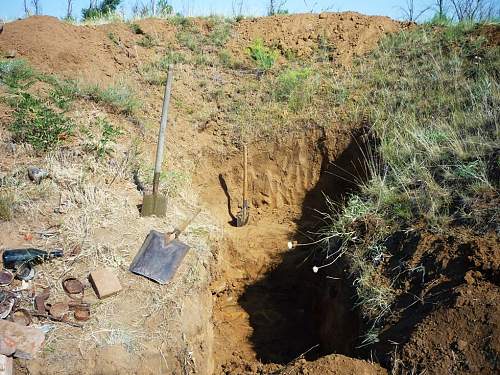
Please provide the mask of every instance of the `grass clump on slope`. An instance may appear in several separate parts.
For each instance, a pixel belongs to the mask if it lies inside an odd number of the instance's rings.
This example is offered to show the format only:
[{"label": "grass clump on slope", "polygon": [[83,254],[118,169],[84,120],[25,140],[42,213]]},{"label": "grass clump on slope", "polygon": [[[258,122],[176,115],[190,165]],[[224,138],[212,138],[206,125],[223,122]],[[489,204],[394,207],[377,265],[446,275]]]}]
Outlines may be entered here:
[{"label": "grass clump on slope", "polygon": [[[364,93],[355,105],[352,120],[359,123],[367,121],[377,141],[376,152],[367,157],[371,178],[361,186],[360,192],[350,197],[343,211],[332,214],[332,223],[328,230],[328,237],[337,239],[333,254],[343,254],[354,279],[354,284],[362,313],[371,324],[365,343],[377,341],[376,330],[389,314],[397,292],[393,286],[395,278],[384,273],[384,263],[393,255],[387,249],[387,240],[392,233],[406,230],[417,223],[437,231],[454,222],[475,221],[467,211],[478,195],[486,191],[498,192],[500,99],[499,80],[500,47],[490,45],[478,27],[469,23],[441,27],[423,26],[386,37],[372,55],[356,67],[352,83],[357,91]],[[401,269],[403,273],[415,270]]]}]

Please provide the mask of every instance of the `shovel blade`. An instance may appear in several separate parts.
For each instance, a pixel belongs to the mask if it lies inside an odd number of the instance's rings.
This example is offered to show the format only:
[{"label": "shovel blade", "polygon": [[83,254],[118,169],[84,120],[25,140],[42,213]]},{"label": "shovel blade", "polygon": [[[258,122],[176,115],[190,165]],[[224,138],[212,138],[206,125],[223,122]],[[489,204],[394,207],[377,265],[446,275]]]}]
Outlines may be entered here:
[{"label": "shovel blade", "polygon": [[146,217],[151,216],[164,217],[166,216],[167,206],[167,200],[165,196],[148,194],[144,195],[143,202],[141,210],[141,216]]},{"label": "shovel blade", "polygon": [[165,234],[152,230],[146,238],[141,248],[135,257],[129,268],[131,272],[145,277],[155,281],[161,284],[165,284],[172,279],[187,253],[189,249],[189,246],[175,239],[165,244],[164,235]]},{"label": "shovel blade", "polygon": [[245,226],[248,223],[249,219],[249,208],[247,203],[244,203],[242,208],[240,212],[236,215],[236,226],[239,227]]}]

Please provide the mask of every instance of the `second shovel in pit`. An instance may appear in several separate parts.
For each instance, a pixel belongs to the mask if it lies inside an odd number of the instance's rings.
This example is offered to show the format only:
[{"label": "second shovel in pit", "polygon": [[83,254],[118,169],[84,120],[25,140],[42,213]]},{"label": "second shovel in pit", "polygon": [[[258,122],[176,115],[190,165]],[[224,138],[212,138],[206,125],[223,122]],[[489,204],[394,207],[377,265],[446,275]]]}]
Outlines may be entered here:
[{"label": "second shovel in pit", "polygon": [[167,204],[167,200],[165,196],[160,195],[159,190],[159,183],[165,143],[165,135],[168,119],[168,114],[173,76],[173,66],[170,64],[168,71],[168,76],[165,91],[162,110],[162,114],[159,133],[155,164],[153,182],[153,194],[144,194],[141,212],[141,216],[145,217],[150,216],[155,216],[162,217],[166,216]]}]

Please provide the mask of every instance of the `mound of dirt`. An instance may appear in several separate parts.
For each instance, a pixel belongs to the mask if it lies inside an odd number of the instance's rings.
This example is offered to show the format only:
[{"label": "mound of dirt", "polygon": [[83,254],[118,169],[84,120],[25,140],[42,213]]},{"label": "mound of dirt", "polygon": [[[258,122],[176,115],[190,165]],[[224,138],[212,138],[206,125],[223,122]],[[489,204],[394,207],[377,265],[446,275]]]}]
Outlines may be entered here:
[{"label": "mound of dirt", "polygon": [[[150,53],[147,49],[135,44],[143,37],[134,33],[125,23],[94,26],[77,26],[49,16],[35,16],[25,19],[8,23],[0,37],[0,51],[4,54],[14,50],[17,58],[24,58],[37,68],[44,72],[53,73],[70,78],[79,78],[92,82],[109,81],[116,77],[117,72],[128,70],[136,66],[139,58],[147,58]],[[137,22],[144,31],[160,37],[167,41],[174,39],[175,27],[166,22],[159,20],[148,20]]]},{"label": "mound of dirt", "polygon": [[500,287],[491,283],[474,279],[474,272],[469,272],[466,276],[467,284],[456,289],[457,297],[452,307],[444,306],[439,308],[420,324],[412,334],[410,340],[403,350],[402,357],[406,370],[426,371],[432,374],[442,374],[446,373],[461,374],[471,373],[478,374],[491,374],[500,370],[498,359],[500,352]]},{"label": "mound of dirt", "polygon": [[[0,37],[0,54],[5,54],[15,51],[17,57],[24,58],[41,71],[53,73],[70,78],[81,78],[91,82],[107,82],[117,78],[117,73],[126,72],[128,76],[158,51],[153,48],[146,48],[137,43],[147,34],[161,41],[165,45],[176,46],[176,27],[168,21],[156,19],[141,20],[137,22],[141,29],[141,33],[134,32],[130,26],[124,23],[89,26],[78,26],[47,16],[34,16],[29,18],[8,23]],[[241,20],[235,24],[226,48],[242,60],[248,59],[247,47],[257,38],[263,38],[266,43],[279,49],[284,56],[291,53],[299,57],[307,57],[320,47],[326,49],[338,62],[347,63],[356,55],[364,54],[374,48],[378,40],[386,33],[400,30],[405,25],[385,17],[371,17],[353,13],[327,13],[319,15],[307,14]],[[207,21],[202,19],[193,22],[198,31],[205,34]]]},{"label": "mound of dirt", "polygon": [[301,360],[285,373],[289,375],[306,375],[310,374],[339,375],[383,375],[387,374],[387,371],[379,366],[379,365],[360,360],[357,360],[340,355],[329,355],[312,362],[308,362],[304,360]]},{"label": "mound of dirt", "polygon": [[343,13],[326,13],[318,14],[282,15],[256,19],[246,19],[237,23],[235,27],[235,34],[228,44],[228,49],[241,58],[247,57],[246,47],[253,41],[260,38],[267,44],[276,48],[285,56],[291,55],[301,58],[308,57],[320,48],[325,50],[333,61],[345,64],[350,62],[354,56],[358,56],[372,50],[380,39],[385,33],[394,32],[411,25],[399,22],[386,17],[367,16],[352,12]]},{"label": "mound of dirt", "polygon": [[[402,373],[427,371],[432,374],[451,373],[493,373],[500,370],[500,347],[498,339],[500,332],[500,261],[499,252],[500,244],[497,233],[486,226],[474,230],[467,226],[454,226],[438,234],[419,228],[409,235],[396,234],[392,240],[397,245],[391,249],[394,255],[386,271],[392,279],[404,264],[410,271],[400,274],[395,283],[398,289],[398,297],[393,309],[393,314],[384,327],[380,343],[375,346],[380,357],[384,357],[396,369],[395,373]],[[478,201],[475,205],[490,208],[497,207],[496,198],[487,202]],[[479,214],[476,219],[482,220]],[[483,214],[489,210],[483,209]]]}]

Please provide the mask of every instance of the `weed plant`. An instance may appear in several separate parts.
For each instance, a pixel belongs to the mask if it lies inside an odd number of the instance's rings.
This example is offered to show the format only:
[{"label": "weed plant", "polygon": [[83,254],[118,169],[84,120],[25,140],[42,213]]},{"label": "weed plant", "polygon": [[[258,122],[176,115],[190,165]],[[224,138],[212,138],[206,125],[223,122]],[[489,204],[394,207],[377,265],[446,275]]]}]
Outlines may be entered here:
[{"label": "weed plant", "polygon": [[62,114],[55,111],[44,101],[26,92],[20,94],[14,105],[14,120],[9,128],[13,135],[13,139],[17,142],[26,142],[31,144],[36,150],[45,151],[51,148],[67,137],[72,133],[74,126],[72,122]]},{"label": "weed plant", "polygon": [[261,70],[266,71],[272,68],[276,61],[278,57],[278,51],[277,51],[266,46],[265,45],[262,39],[256,39],[248,48],[248,52],[250,56]]}]

